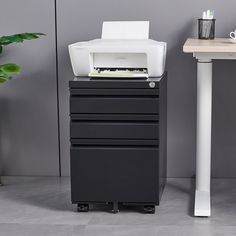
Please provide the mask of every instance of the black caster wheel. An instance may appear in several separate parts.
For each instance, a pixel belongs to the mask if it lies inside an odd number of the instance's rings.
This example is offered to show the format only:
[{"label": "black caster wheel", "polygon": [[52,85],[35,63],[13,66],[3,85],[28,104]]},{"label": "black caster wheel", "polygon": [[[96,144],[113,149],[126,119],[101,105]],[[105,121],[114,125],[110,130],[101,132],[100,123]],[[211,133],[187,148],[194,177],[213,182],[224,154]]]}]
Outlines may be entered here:
[{"label": "black caster wheel", "polygon": [[149,214],[154,214],[155,212],[155,206],[153,205],[146,205],[146,207],[145,205],[143,209],[144,213]]},{"label": "black caster wheel", "polygon": [[89,204],[78,204],[77,207],[77,212],[88,212],[89,210]]},{"label": "black caster wheel", "polygon": [[118,210],[113,209],[112,210],[111,212],[114,214],[116,214],[120,211],[117,209]]},{"label": "black caster wheel", "polygon": [[118,206],[118,202],[113,202],[113,207],[112,212],[113,214],[117,214],[119,211]]}]

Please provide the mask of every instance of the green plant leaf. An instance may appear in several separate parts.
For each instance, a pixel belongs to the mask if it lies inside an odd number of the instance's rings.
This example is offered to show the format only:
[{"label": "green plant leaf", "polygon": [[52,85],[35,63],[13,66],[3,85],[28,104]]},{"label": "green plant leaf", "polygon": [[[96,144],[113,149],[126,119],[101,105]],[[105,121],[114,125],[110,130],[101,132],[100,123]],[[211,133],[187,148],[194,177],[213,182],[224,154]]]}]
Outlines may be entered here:
[{"label": "green plant leaf", "polygon": [[0,83],[3,83],[7,81],[4,77],[0,77]]},{"label": "green plant leaf", "polygon": [[[31,40],[36,39],[45,34],[41,33],[24,33],[20,34],[16,34],[8,36],[4,36],[0,37],[0,53],[2,53],[3,46],[5,46],[12,43],[20,43],[26,40]],[[9,80],[11,80],[13,79],[12,75],[14,74],[18,74],[21,72],[21,68],[17,65],[12,63],[7,63],[9,64],[0,65],[0,83],[3,83]]]},{"label": "green plant leaf", "polygon": [[0,79],[1,77],[0,81],[1,80],[0,82],[2,83],[7,81],[12,80],[12,76],[8,75],[10,74],[5,73],[0,70]]},{"label": "green plant leaf", "polygon": [[25,40],[31,40],[39,38],[39,36],[46,35],[42,33],[23,33],[21,34],[17,34],[8,36],[4,36],[0,37],[0,45],[7,45],[13,43],[20,43],[24,41]]},{"label": "green plant leaf", "polygon": [[11,63],[7,63],[9,64],[0,65],[0,83],[4,83],[5,82],[13,79],[12,75],[15,74],[19,74],[21,70],[21,69],[18,65]]},{"label": "green plant leaf", "polygon": [[44,35],[45,34],[35,33],[23,33],[25,34],[21,34],[21,38],[26,40],[30,40],[39,38],[40,35]]},{"label": "green plant leaf", "polygon": [[7,63],[9,64],[0,65],[0,70],[4,72],[4,73],[11,74],[19,74],[21,70],[21,69],[18,65],[11,63]]},{"label": "green plant leaf", "polygon": [[0,71],[0,77],[5,78],[7,80],[12,80],[12,76],[11,76],[8,74],[4,72]]}]

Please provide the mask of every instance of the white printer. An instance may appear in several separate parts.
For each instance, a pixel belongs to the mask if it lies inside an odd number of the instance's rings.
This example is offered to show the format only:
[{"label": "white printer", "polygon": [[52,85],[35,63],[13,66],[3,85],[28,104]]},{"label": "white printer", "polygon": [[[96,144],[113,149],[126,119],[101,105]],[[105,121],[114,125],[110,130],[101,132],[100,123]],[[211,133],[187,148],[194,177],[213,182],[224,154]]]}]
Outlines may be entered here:
[{"label": "white printer", "polygon": [[73,70],[75,76],[106,77],[119,77],[124,78],[135,77],[159,77],[163,75],[165,68],[167,45],[165,42],[160,42],[149,39],[149,21],[115,21],[113,22],[103,22],[102,36],[101,39],[97,39],[85,42],[80,42],[69,45],[69,52]]}]

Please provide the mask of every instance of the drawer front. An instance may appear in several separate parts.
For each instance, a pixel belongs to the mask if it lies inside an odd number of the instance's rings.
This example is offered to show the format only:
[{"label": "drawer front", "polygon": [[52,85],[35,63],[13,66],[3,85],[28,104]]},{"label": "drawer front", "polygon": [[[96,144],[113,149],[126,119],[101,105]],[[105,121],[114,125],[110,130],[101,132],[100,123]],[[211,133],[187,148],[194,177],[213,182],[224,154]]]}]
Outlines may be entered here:
[{"label": "drawer front", "polygon": [[146,139],[79,139],[73,138],[70,140],[72,146],[83,146],[87,145],[92,146],[97,146],[101,145],[104,146],[147,146],[158,147],[159,145],[159,140],[157,139],[150,139],[152,140]]},{"label": "drawer front", "polygon": [[[74,81],[69,81],[69,85],[70,89],[137,89],[154,90],[159,88],[159,83],[161,79],[162,78],[158,78],[140,79],[142,78],[137,79],[133,78],[129,79],[120,79],[116,78],[116,79],[103,78],[103,79],[99,78],[79,77],[79,78],[72,80]],[[153,82],[155,83],[155,87],[151,86],[150,88],[150,83],[154,83]],[[165,73],[164,78],[166,75]]]},{"label": "drawer front", "polygon": [[71,147],[71,176],[72,198],[72,202],[75,203],[80,201],[101,202],[105,201],[134,202],[147,202],[154,203],[158,201],[158,148],[142,147]]},{"label": "drawer front", "polygon": [[71,114],[70,117],[72,121],[159,121],[159,115],[157,114]]},{"label": "drawer front", "polygon": [[101,96],[93,97],[89,97],[71,96],[70,101],[70,112],[73,113],[97,113],[95,114],[107,113],[118,114],[116,113],[133,114],[131,113],[138,114],[154,114],[158,113],[159,105],[158,98],[156,97],[99,97]]},{"label": "drawer front", "polygon": [[159,126],[157,122],[100,122],[71,122],[71,127],[70,131],[71,135],[71,138],[77,138],[84,139],[88,138],[97,139],[101,138],[106,139],[104,138],[110,139],[108,138],[119,139],[159,139]]},{"label": "drawer front", "polygon": [[131,96],[155,96],[159,95],[159,90],[157,89],[130,89],[126,88],[120,89],[113,88],[105,89],[100,88],[98,89],[94,89],[88,88],[90,89],[82,88],[71,88],[70,90],[70,94],[72,95],[76,95],[80,96],[85,95],[100,96],[109,95],[116,96],[114,95],[122,96],[126,95]]}]

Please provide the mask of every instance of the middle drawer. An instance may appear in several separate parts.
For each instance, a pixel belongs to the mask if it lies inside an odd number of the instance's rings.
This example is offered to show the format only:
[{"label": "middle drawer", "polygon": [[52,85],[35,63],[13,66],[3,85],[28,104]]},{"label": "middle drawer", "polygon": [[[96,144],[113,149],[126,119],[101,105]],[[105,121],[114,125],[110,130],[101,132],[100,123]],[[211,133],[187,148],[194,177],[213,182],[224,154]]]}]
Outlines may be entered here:
[{"label": "middle drawer", "polygon": [[159,134],[159,126],[157,122],[109,122],[105,121],[99,122],[77,122],[71,121],[70,128],[71,138],[79,138],[83,139],[90,138],[97,139],[102,138],[125,139],[158,139],[159,137],[158,132]]},{"label": "middle drawer", "polygon": [[70,111],[72,114],[79,113],[89,114],[94,113],[99,114],[103,113],[104,114],[142,114],[157,114],[159,110],[159,102],[158,97],[124,97],[98,96],[92,97],[74,96],[70,96]]}]

